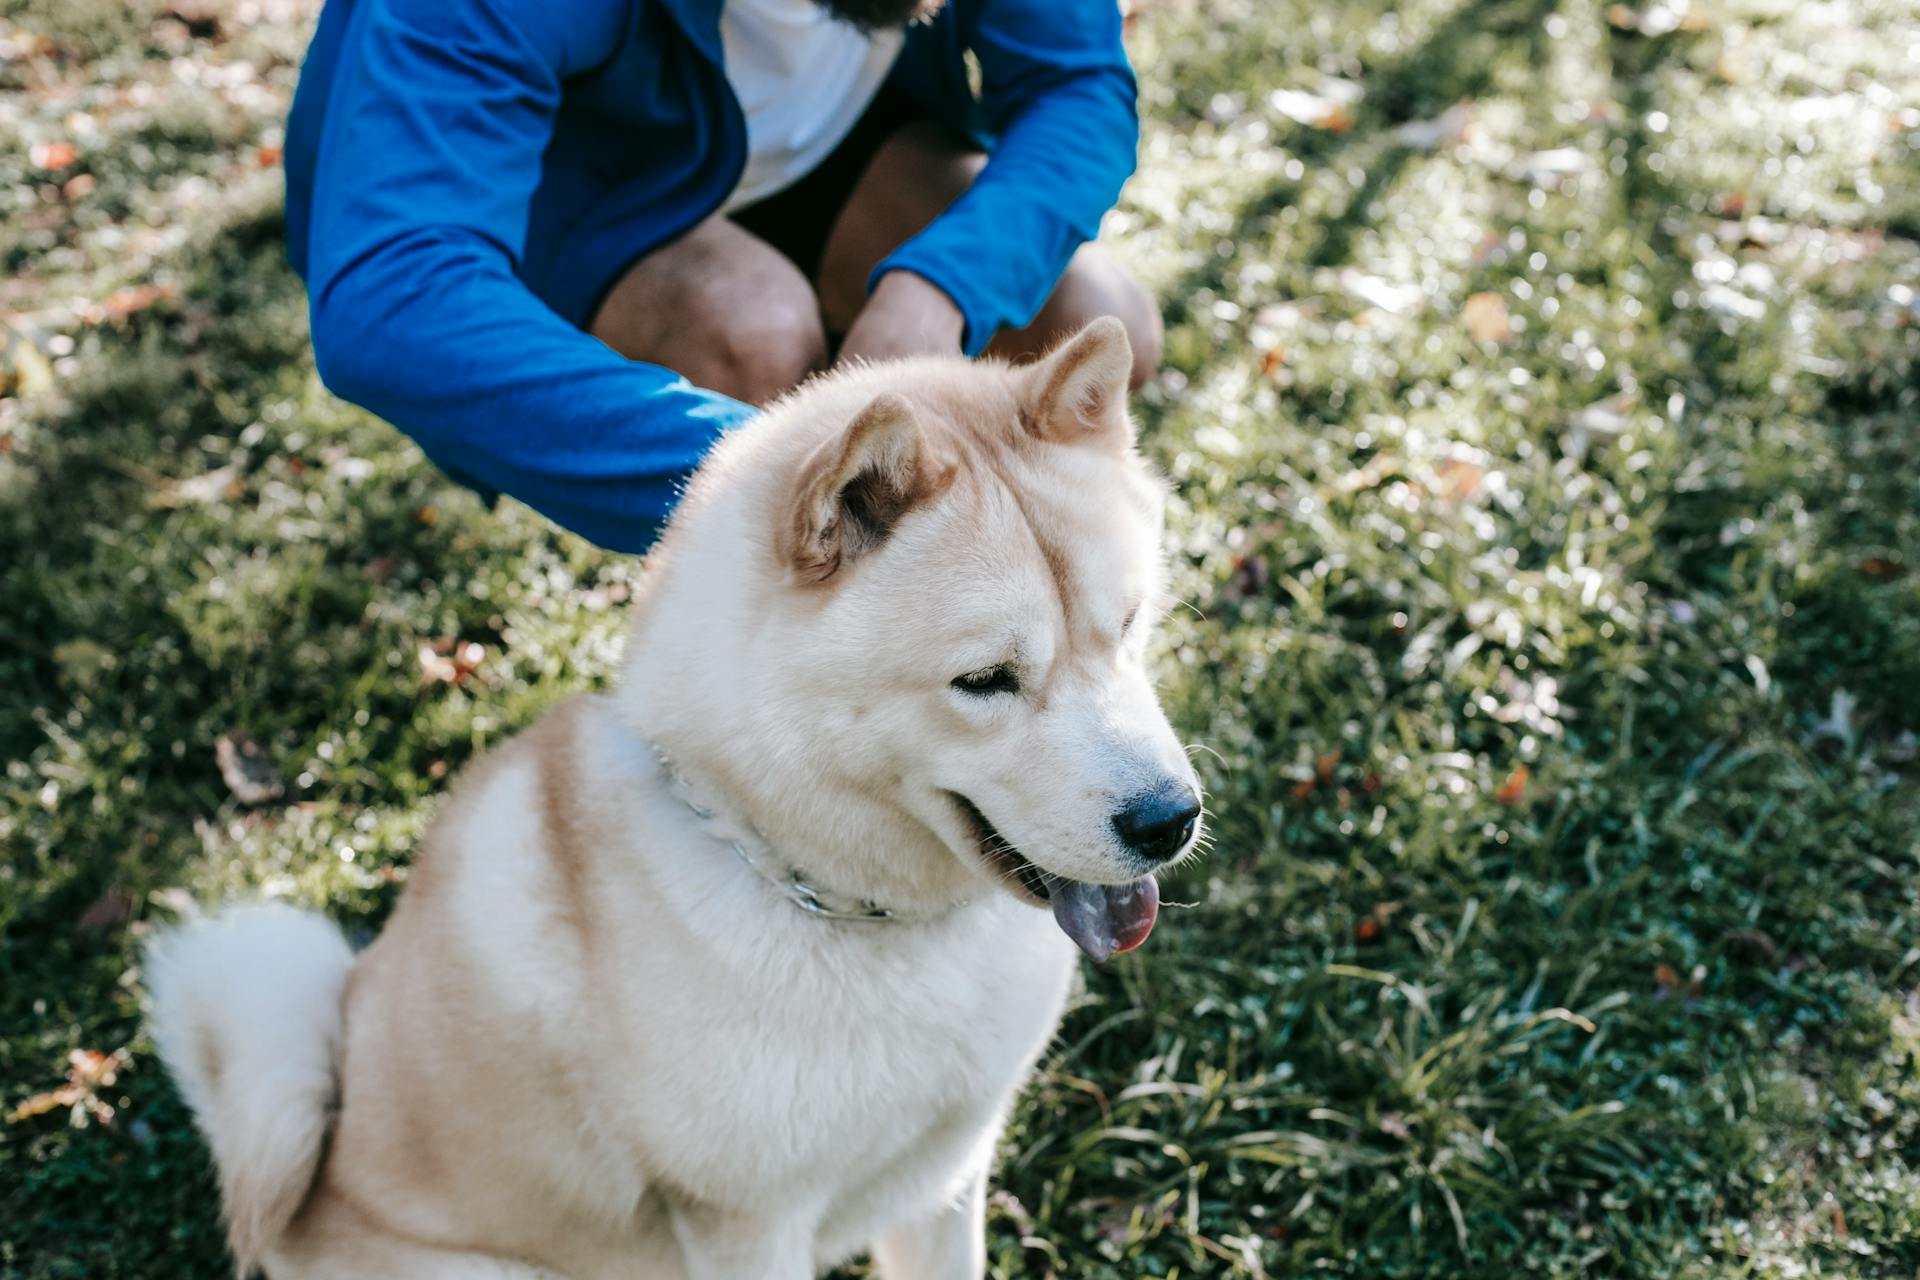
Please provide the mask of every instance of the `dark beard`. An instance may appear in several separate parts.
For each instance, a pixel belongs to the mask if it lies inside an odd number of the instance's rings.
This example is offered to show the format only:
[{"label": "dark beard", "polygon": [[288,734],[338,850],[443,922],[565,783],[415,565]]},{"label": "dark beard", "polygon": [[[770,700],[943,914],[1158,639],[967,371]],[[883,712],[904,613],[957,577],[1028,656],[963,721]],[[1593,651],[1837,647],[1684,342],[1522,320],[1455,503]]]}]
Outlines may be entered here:
[{"label": "dark beard", "polygon": [[868,33],[903,27],[914,21],[929,19],[944,6],[946,0],[817,0],[820,6],[837,19]]}]

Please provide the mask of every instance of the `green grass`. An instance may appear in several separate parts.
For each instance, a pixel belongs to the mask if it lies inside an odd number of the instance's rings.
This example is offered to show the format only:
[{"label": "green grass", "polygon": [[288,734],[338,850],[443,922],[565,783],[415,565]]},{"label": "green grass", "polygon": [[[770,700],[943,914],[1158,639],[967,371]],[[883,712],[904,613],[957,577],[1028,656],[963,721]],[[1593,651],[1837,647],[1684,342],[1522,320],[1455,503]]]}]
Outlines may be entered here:
[{"label": "green grass", "polygon": [[[1920,104],[1920,7],[1911,0],[1698,0],[1676,32],[1568,0],[1223,0],[1149,7],[1133,33],[1148,118],[1142,165],[1110,233],[1165,300],[1169,366],[1140,404],[1147,449],[1175,481],[1176,614],[1160,655],[1171,710],[1203,751],[1218,848],[1167,887],[1176,902],[1145,951],[1093,974],[1008,1135],[991,1225],[994,1275],[1106,1280],[1141,1276],[1920,1275]],[[0,303],[14,331],[0,352],[28,383],[0,417],[0,1108],[60,1086],[72,1050],[126,1054],[101,1103],[0,1124],[0,1276],[210,1278],[224,1273],[206,1158],[139,1029],[138,941],[182,900],[264,890],[321,906],[364,933],[390,908],[444,773],[614,668],[633,561],[598,553],[510,503],[491,513],[429,469],[402,436],[328,397],[312,375],[300,287],[282,265],[274,145],[308,18],[269,3],[258,20],[183,24],[159,4],[0,0]],[[229,732],[261,743],[286,792],[245,806],[222,783],[213,744]],[[1328,76],[1364,87],[1329,129],[1290,118],[1272,90],[1322,91]],[[486,647],[470,680],[423,684],[419,648],[445,637]],[[1477,342],[1464,317],[1473,294],[1503,299],[1515,332]],[[1434,147],[1401,129],[1471,100],[1471,127]],[[143,281],[172,291],[123,316],[87,306]],[[32,144],[67,139],[78,156],[57,175],[34,167]]]}]

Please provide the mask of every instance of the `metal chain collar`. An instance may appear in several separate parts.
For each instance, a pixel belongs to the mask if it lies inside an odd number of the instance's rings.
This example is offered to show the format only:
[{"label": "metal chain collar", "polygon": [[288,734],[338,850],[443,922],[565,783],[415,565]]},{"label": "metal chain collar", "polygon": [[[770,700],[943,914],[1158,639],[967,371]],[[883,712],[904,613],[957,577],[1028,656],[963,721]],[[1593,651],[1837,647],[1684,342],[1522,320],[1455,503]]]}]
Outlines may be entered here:
[{"label": "metal chain collar", "polygon": [[[811,885],[797,868],[789,867],[782,873],[773,871],[751,852],[741,839],[718,832],[710,832],[717,838],[728,844],[737,857],[762,880],[798,909],[822,920],[856,923],[888,923],[899,919],[893,911],[865,899],[833,906],[831,897]],[[649,743],[649,748],[668,780],[670,792],[693,814],[704,823],[714,823],[721,820],[718,814],[693,799],[684,775],[666,752],[655,744]],[[754,833],[754,838],[764,849],[767,843]]]}]

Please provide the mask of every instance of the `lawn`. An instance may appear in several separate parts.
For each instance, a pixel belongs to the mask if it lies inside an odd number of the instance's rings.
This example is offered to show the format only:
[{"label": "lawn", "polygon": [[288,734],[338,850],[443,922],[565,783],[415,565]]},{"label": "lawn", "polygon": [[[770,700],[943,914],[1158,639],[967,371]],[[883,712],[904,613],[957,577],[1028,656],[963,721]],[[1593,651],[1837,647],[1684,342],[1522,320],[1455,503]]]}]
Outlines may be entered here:
[{"label": "lawn", "polygon": [[[1159,647],[1169,708],[1199,749],[1218,845],[1168,885],[1172,908],[1146,948],[1089,975],[1006,1140],[990,1226],[994,1276],[1917,1276],[1920,1267],[1920,5],[1916,0],[1666,0],[1644,9],[1550,0],[1161,0],[1133,23],[1146,119],[1141,168],[1107,234],[1165,300],[1168,366],[1139,403],[1145,448],[1176,484],[1171,543],[1180,608]],[[0,1277],[214,1277],[226,1274],[206,1159],[140,1028],[140,938],[203,901],[260,891],[323,907],[362,937],[378,928],[446,776],[560,697],[610,677],[639,561],[598,552],[509,501],[492,511],[434,472],[401,435],[327,395],[312,372],[302,288],[282,262],[278,133],[313,9],[306,0],[0,0],[0,1035]]]}]

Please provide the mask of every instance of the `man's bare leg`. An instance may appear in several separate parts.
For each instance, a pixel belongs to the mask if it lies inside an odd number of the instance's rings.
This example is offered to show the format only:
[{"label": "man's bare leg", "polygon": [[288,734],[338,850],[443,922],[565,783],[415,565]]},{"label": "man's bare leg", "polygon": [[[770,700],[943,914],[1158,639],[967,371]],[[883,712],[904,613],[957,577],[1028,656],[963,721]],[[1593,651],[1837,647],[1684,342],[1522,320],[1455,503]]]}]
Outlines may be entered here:
[{"label": "man's bare leg", "polygon": [[[874,267],[901,244],[919,232],[968,189],[988,161],[984,153],[968,147],[937,126],[923,122],[904,126],[883,143],[848,199],[827,240],[816,285],[827,330],[844,334],[867,299],[866,282]],[[1158,369],[1163,334],[1158,309],[1145,287],[1099,245],[1089,243],[1076,253],[1055,291],[1032,323],[1020,330],[1002,331],[987,351],[1015,360],[1041,354],[1097,316],[1116,315],[1126,325],[1134,350],[1134,383],[1136,388]]]},{"label": "man's bare leg", "polygon": [[592,334],[628,358],[663,365],[696,384],[753,404],[766,404],[827,363],[827,341],[814,288],[784,254],[718,214],[636,262],[611,288],[589,326]]}]

